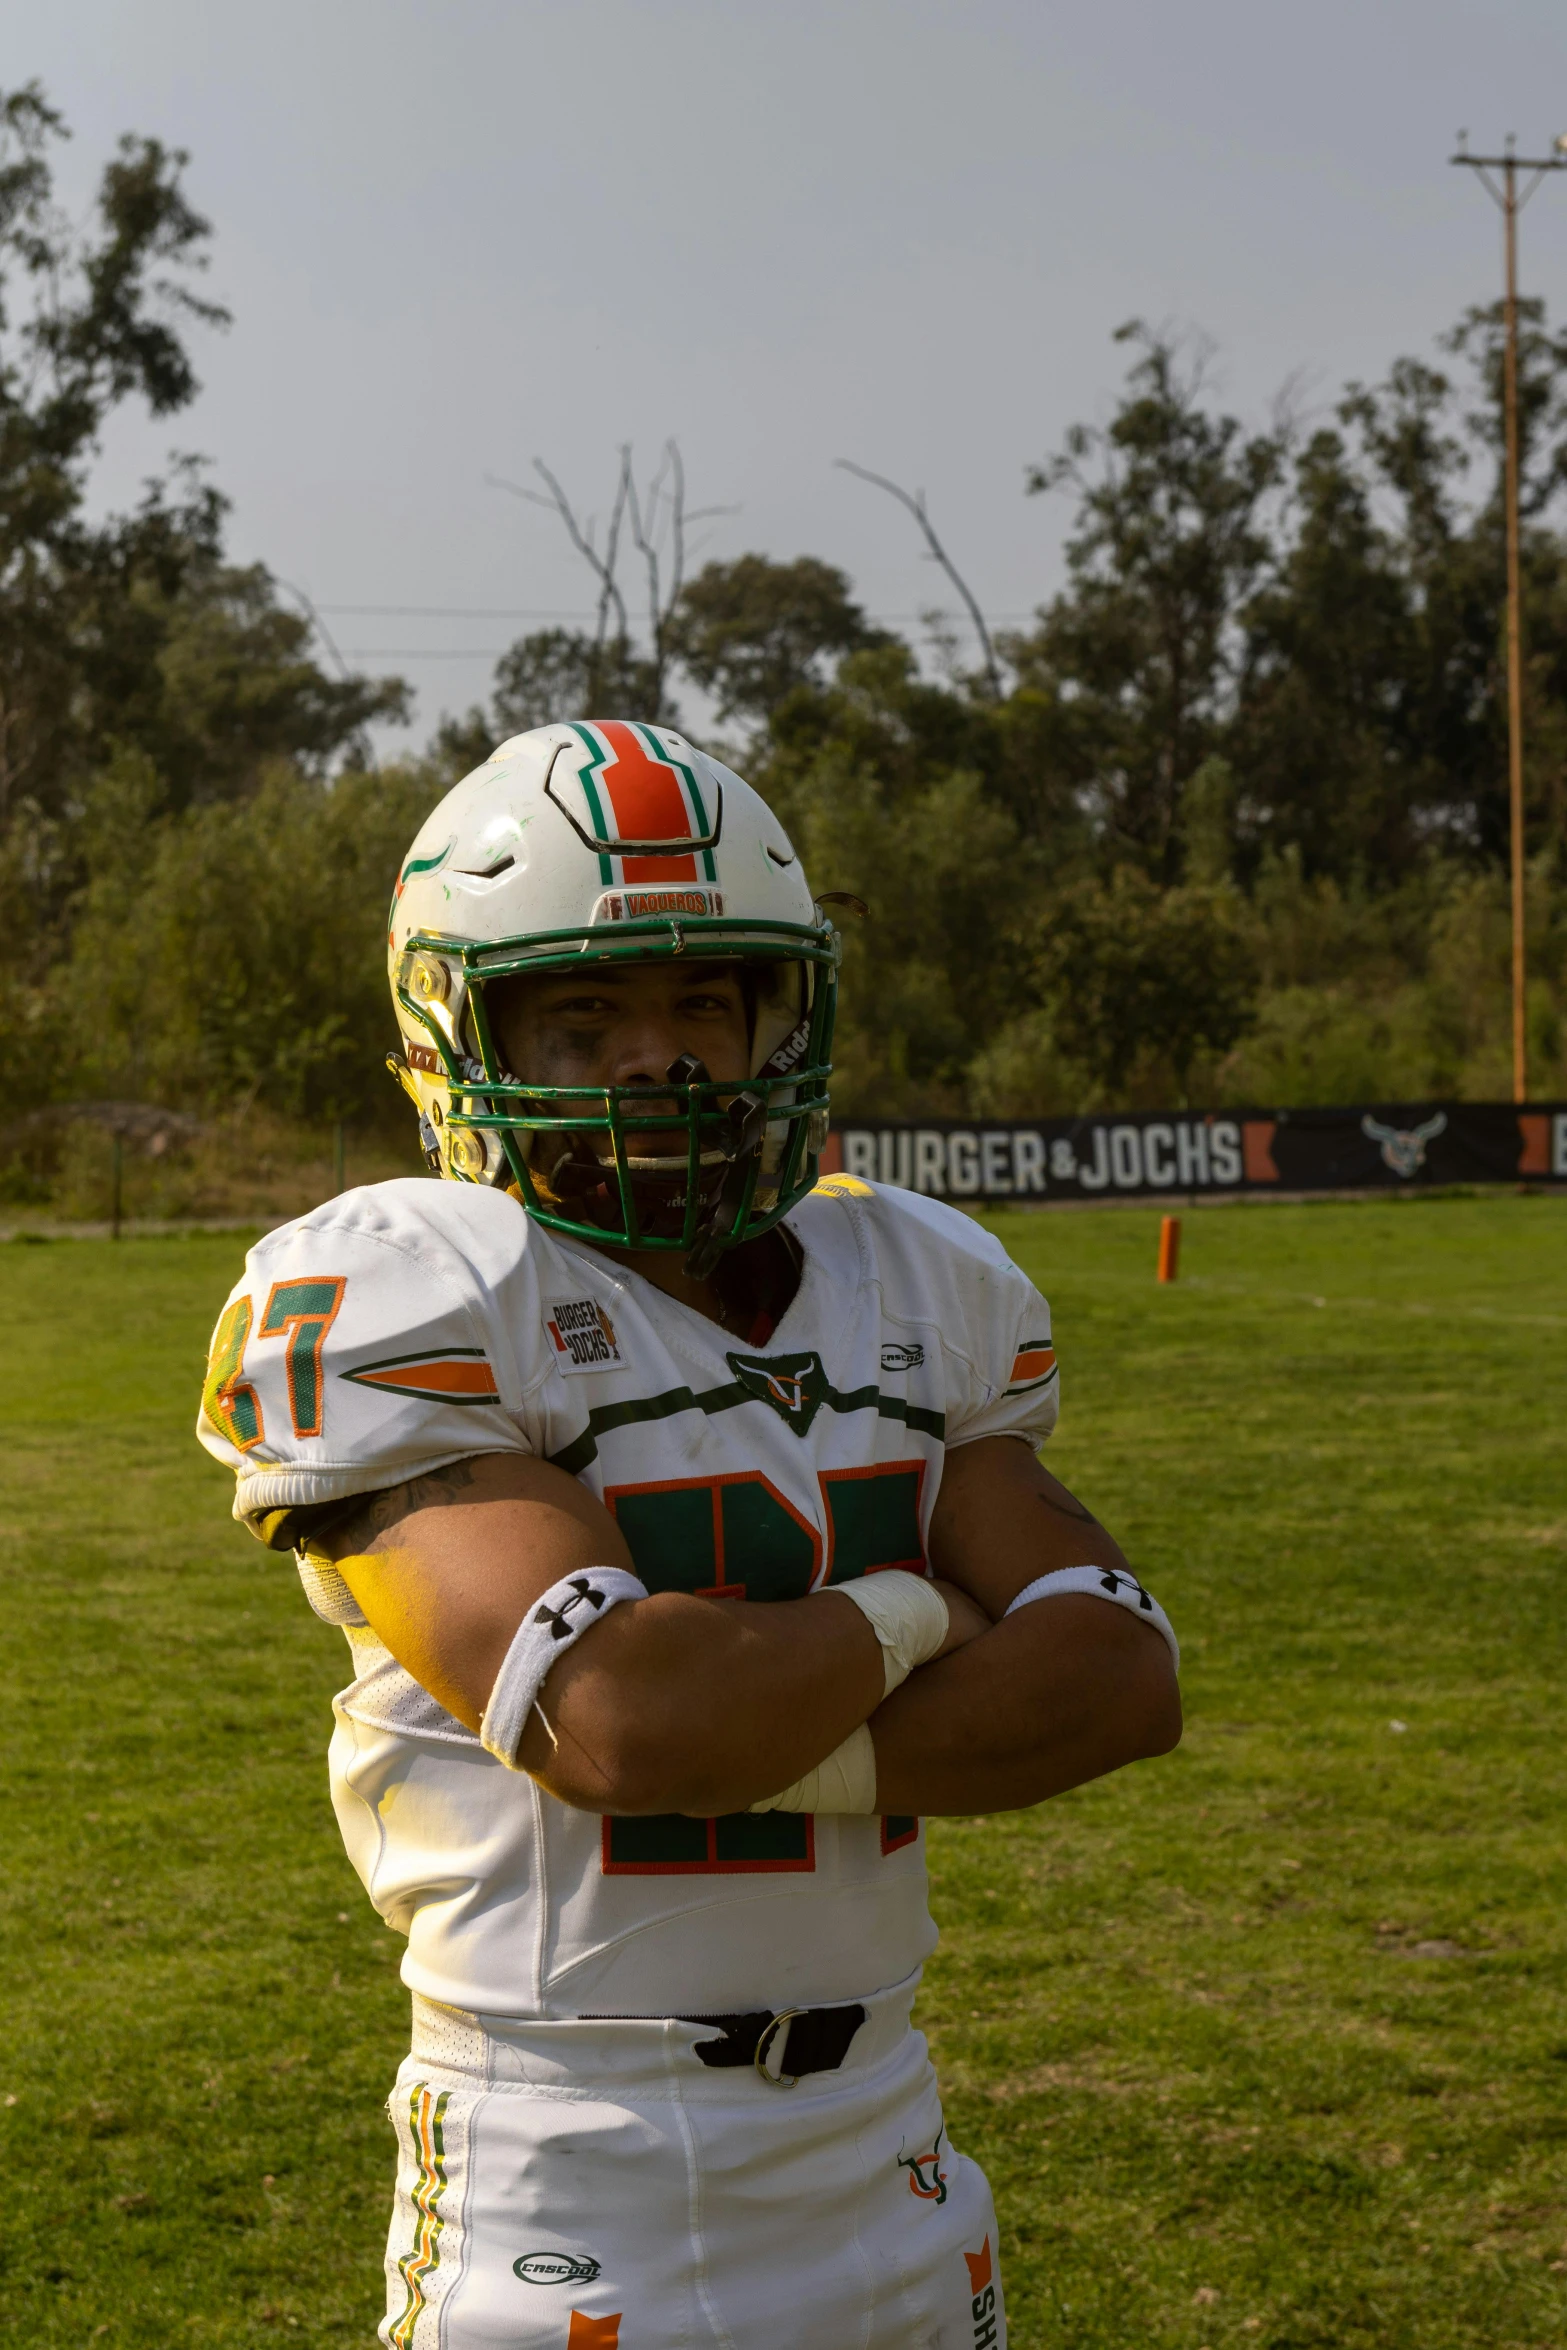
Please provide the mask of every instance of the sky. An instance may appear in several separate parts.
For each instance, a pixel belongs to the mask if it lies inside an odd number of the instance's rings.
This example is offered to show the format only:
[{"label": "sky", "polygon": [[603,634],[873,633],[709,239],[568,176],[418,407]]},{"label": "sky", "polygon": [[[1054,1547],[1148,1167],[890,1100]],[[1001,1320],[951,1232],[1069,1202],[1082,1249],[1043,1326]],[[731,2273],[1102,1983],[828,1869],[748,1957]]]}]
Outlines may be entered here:
[{"label": "sky", "polygon": [[[231,548],[308,595],[353,665],[408,676],[419,694],[411,742],[484,693],[495,654],[525,629],[584,613],[593,585],[555,518],[485,478],[528,484],[543,457],[587,515],[606,513],[623,442],[647,476],[667,435],[679,438],[693,505],[730,509],[693,527],[694,558],[813,553],[842,566],[876,616],[903,621],[951,598],[898,506],[833,466],[844,456],[926,492],[932,517],[993,625],[1015,625],[1059,584],[1066,502],[1025,495],[1025,473],[1075,422],[1107,416],[1127,359],[1113,331],[1133,316],[1211,339],[1224,402],[1259,424],[1286,382],[1309,413],[1500,290],[1500,223],[1474,177],[1446,164],[1461,126],[1481,152],[1516,131],[1523,152],[1544,152],[1567,123],[1567,8],[1541,0],[825,0],[270,0],[263,10],[186,0],[0,0],[9,76],[38,79],[73,127],[61,192],[80,208],[114,139],[135,130],[189,150],[188,190],[216,231],[207,288],[235,314],[227,334],[197,334],[201,399],[178,419],[119,419],[106,442],[98,496],[122,504],[171,447],[202,452],[233,503]],[[1522,223],[1523,286],[1567,312],[1567,176],[1543,188]]]}]

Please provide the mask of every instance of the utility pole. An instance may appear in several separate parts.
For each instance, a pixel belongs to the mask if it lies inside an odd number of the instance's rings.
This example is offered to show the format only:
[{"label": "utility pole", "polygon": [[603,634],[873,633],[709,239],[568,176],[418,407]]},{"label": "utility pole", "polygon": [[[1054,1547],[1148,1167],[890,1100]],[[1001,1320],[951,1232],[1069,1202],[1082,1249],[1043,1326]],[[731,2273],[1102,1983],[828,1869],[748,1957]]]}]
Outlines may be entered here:
[{"label": "utility pole", "polygon": [[[1547,173],[1567,169],[1567,133],[1558,138],[1551,157],[1519,158],[1510,134],[1502,157],[1480,157],[1467,152],[1467,133],[1460,133],[1458,149],[1449,162],[1475,171],[1502,212],[1504,221],[1505,283],[1504,324],[1504,505],[1505,513],[1512,961],[1513,1099],[1520,1103],[1527,1099],[1527,1069],[1524,856],[1522,651],[1517,388],[1517,217]],[[1519,173],[1529,174],[1520,194]]]}]

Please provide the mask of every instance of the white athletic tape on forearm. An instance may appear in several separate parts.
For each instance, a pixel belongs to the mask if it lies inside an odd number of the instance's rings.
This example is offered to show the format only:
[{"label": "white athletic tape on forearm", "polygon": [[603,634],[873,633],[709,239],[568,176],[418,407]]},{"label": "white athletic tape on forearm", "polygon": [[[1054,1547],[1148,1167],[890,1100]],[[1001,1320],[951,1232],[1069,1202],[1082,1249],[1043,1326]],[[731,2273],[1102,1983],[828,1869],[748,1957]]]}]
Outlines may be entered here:
[{"label": "white athletic tape on forearm", "polygon": [[752,1804],[748,1810],[757,1813],[776,1811],[869,1815],[876,1811],[876,1767],[874,1746],[868,1726],[861,1724],[830,1756],[779,1794]]},{"label": "white athletic tape on forearm", "polygon": [[647,1587],[634,1575],[613,1567],[593,1567],[557,1581],[525,1615],[500,1667],[481,1721],[480,1736],[484,1747],[511,1769],[520,1769],[517,1757],[523,1733],[546,1676],[560,1657],[620,1602],[648,1597]]},{"label": "white athletic tape on forearm", "polygon": [[829,1588],[855,1603],[866,1617],[883,1649],[884,1697],[897,1688],[912,1670],[938,1653],[949,1633],[947,1602],[928,1580],[904,1569],[889,1569]]},{"label": "white athletic tape on forearm", "polygon": [[1180,1660],[1179,1644],[1174,1629],[1161,1606],[1133,1575],[1123,1569],[1085,1565],[1051,1571],[1027,1585],[1005,1611],[1008,1616],[1040,1599],[1072,1592],[1085,1592],[1133,1611],[1162,1634],[1178,1671]]}]

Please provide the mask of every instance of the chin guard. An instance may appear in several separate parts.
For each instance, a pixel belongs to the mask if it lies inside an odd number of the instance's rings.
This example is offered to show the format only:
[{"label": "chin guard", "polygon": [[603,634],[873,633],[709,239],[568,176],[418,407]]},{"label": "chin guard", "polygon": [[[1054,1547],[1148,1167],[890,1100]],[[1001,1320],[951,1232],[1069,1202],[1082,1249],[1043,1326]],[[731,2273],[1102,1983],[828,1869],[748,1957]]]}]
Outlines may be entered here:
[{"label": "chin guard", "polygon": [[[748,1090],[739,1092],[726,1104],[724,1114],[732,1131],[717,1144],[728,1165],[714,1192],[709,1210],[697,1226],[694,1243],[685,1259],[685,1271],[694,1279],[707,1279],[720,1259],[741,1212],[750,1182],[753,1160],[759,1161],[768,1126],[766,1097]],[[705,1064],[691,1054],[683,1054],[669,1065],[665,1077],[680,1087],[704,1086],[712,1082]]]}]

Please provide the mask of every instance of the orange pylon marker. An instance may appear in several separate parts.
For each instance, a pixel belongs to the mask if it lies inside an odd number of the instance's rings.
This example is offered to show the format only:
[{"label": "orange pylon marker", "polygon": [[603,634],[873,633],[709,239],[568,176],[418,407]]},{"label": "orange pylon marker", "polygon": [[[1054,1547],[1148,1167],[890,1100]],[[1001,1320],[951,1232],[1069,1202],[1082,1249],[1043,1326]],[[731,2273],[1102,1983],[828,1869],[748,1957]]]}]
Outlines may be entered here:
[{"label": "orange pylon marker", "polygon": [[1160,1284],[1173,1283],[1177,1280],[1181,1232],[1181,1220],[1174,1216],[1164,1216],[1161,1220],[1159,1244],[1157,1278]]}]

